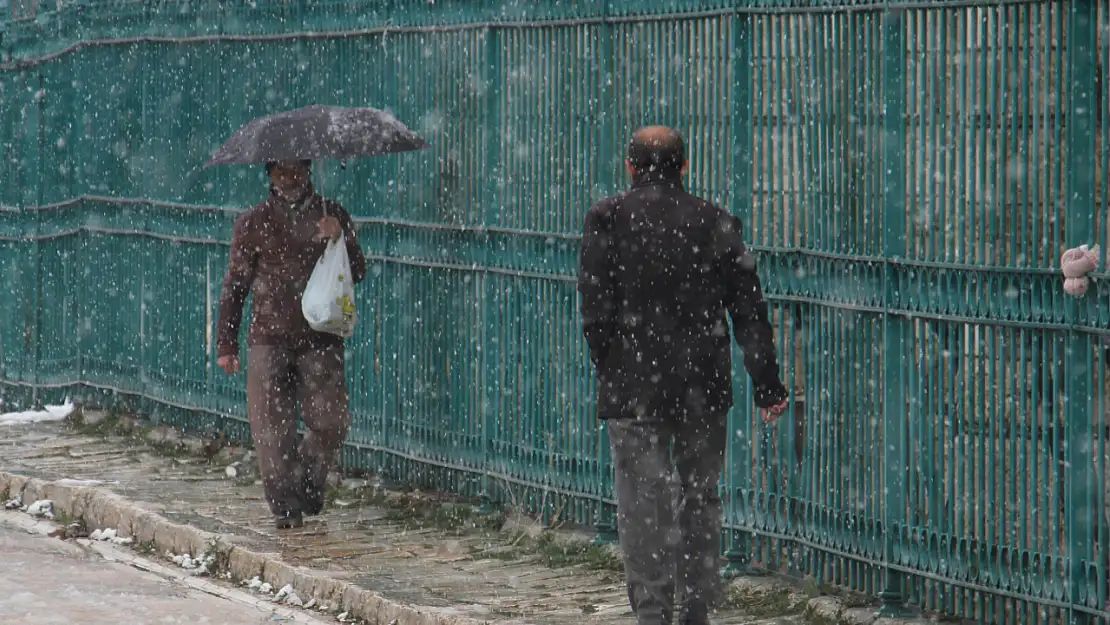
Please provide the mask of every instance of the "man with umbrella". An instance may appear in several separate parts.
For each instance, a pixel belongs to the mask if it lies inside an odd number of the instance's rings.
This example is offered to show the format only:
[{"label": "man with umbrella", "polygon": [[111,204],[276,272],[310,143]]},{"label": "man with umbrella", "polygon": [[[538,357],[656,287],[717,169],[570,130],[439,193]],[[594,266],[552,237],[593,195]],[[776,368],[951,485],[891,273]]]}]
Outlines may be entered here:
[{"label": "man with umbrella", "polygon": [[[353,281],[357,285],[366,275],[366,263],[350,216],[342,206],[317,194],[310,180],[311,158],[360,156],[419,149],[426,144],[390,115],[378,110],[314,106],[255,120],[236,133],[208,164],[264,162],[270,183],[270,197],[240,216],[234,224],[229,263],[221,294],[218,327],[218,364],[230,375],[240,370],[239,339],[242,312],[249,293],[253,299],[253,315],[248,334],[247,409],[266,497],[279,529],[301,527],[305,516],[318,514],[323,510],[326,479],[350,427],[343,336],[312,330],[302,312],[302,297],[311,274],[329,242],[344,237]],[[298,406],[307,431],[300,445],[296,445]]]},{"label": "man with umbrella", "polygon": [[[253,294],[253,316],[248,336],[249,364],[247,375],[248,414],[266,496],[279,528],[300,527],[304,516],[322,512],[326,478],[350,426],[343,340],[340,336],[311,330],[301,311],[301,298],[312,272],[328,242],[344,236],[355,285],[365,277],[366,264],[350,215],[337,203],[323,199],[312,189],[309,161],[273,161],[265,164],[270,180],[270,198],[241,215],[234,224],[229,263],[220,298],[217,364],[230,374],[239,371],[239,335],[242,313],[248,293]],[[298,448],[296,444],[297,406],[308,430]]]}]

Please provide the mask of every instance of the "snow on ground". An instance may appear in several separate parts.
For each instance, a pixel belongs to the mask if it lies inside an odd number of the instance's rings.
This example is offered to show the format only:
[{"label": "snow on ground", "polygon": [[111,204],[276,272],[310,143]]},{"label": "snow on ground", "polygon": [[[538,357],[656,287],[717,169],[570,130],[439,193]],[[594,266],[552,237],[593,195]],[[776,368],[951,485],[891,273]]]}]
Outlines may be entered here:
[{"label": "snow on ground", "polygon": [[57,406],[46,406],[44,411],[34,411],[16,412],[0,414],[0,425],[5,425],[24,424],[51,421],[62,421],[74,411],[74,405],[68,398],[63,405]]},{"label": "snow on ground", "polygon": [[325,603],[318,606],[316,600],[313,598],[306,602],[300,599],[290,584],[285,585],[275,593],[271,584],[262,582],[258,576],[254,576],[251,580],[243,580],[241,584],[254,592],[266,595],[274,595],[269,600],[275,603],[283,603],[306,609],[316,609],[322,612],[328,612],[329,608]]},{"label": "snow on ground", "polygon": [[38,500],[27,506],[23,511],[32,516],[39,517],[44,517],[50,519],[54,519],[53,505],[52,500]]},{"label": "snow on ground", "polygon": [[125,546],[130,546],[134,544],[134,539],[130,537],[124,537],[118,536],[117,530],[113,529],[96,529],[88,536],[89,540],[98,541],[111,542],[118,545]]},{"label": "snow on ground", "polygon": [[166,559],[173,562],[193,575],[208,575],[214,572],[215,559],[213,555],[209,554],[194,558],[187,554],[175,554],[171,551],[167,551],[165,554]]}]

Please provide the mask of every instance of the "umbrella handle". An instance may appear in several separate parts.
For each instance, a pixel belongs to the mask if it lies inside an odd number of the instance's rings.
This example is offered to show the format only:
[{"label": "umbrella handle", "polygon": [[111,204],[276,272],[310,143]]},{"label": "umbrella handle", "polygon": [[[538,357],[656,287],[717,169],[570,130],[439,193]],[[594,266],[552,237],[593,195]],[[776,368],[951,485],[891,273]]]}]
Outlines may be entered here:
[{"label": "umbrella handle", "polygon": [[[328,212],[327,208],[326,197],[320,192],[322,213],[324,217],[328,217]],[[319,160],[313,162],[313,167],[315,168],[319,167]]]}]

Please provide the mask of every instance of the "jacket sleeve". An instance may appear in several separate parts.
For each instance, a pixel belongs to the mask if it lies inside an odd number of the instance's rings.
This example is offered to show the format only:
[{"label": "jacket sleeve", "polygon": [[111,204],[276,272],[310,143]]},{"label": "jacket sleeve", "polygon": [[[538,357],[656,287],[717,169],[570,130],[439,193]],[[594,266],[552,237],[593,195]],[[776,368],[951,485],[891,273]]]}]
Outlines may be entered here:
[{"label": "jacket sleeve", "polygon": [[609,201],[603,201],[590,209],[586,216],[581,244],[578,283],[584,337],[588,345],[591,359],[595,367],[600,366],[607,356],[615,330],[615,310],[614,268],[611,263],[610,237],[608,223],[610,218]]},{"label": "jacket sleeve", "polygon": [[243,215],[234,223],[228,267],[223,283],[219,303],[219,313],[217,329],[217,356],[239,355],[239,337],[243,311],[255,274],[258,252],[250,234],[248,215]]},{"label": "jacket sleeve", "polygon": [[339,220],[344,234],[353,280],[356,285],[365,279],[367,265],[366,259],[357,236],[355,224],[349,213],[341,205],[333,204],[331,208]]},{"label": "jacket sleeve", "polygon": [[714,235],[718,266],[725,291],[724,302],[731,318],[737,342],[744,351],[744,365],[753,383],[754,399],[757,406],[765,408],[779,404],[787,398],[787,391],[780,379],[773,330],[757,273],[755,260],[747,250],[742,239],[742,227],[738,219],[723,211]]}]

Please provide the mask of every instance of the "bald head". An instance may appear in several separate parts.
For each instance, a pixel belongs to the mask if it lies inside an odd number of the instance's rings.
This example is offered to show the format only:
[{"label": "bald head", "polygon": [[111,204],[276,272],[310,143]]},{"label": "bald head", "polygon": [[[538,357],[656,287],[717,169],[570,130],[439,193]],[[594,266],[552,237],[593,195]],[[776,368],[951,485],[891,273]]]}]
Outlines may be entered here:
[{"label": "bald head", "polygon": [[637,130],[632,136],[628,150],[628,166],[636,174],[676,175],[682,172],[686,164],[685,142],[680,134],[672,128],[661,126],[649,126]]}]

